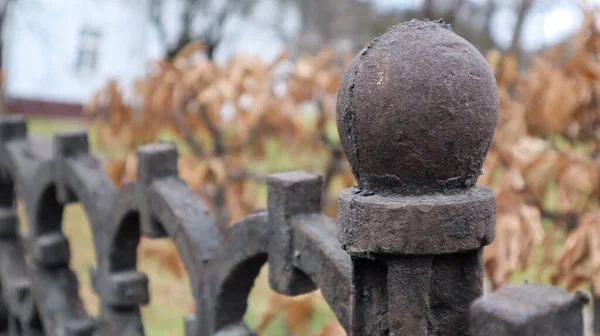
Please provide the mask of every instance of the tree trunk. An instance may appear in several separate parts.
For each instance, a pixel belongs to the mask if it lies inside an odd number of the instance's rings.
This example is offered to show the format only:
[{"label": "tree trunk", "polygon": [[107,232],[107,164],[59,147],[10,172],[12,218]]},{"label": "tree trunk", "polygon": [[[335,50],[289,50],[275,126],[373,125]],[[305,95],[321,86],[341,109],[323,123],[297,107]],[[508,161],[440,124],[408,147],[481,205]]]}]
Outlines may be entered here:
[{"label": "tree trunk", "polygon": [[192,41],[189,35],[185,32],[181,34],[181,36],[177,43],[172,47],[168,49],[166,57],[167,57],[167,60],[173,60],[177,55],[181,49],[182,49],[188,44]]},{"label": "tree trunk", "polygon": [[188,0],[184,14],[183,21],[183,29],[179,38],[177,42],[173,47],[167,48],[167,59],[172,60],[179,52],[183,48],[192,41],[191,33],[192,17],[193,16],[192,9],[193,2]]},{"label": "tree trunk", "polygon": [[423,9],[425,18],[432,20],[437,19],[433,17],[434,15],[434,5],[433,0],[425,0],[424,2]]},{"label": "tree trunk", "polygon": [[522,0],[521,6],[520,6],[515,27],[512,38],[511,44],[509,49],[509,53],[515,54],[519,54],[520,47],[519,44],[525,19],[530,9],[532,4],[532,0]]}]

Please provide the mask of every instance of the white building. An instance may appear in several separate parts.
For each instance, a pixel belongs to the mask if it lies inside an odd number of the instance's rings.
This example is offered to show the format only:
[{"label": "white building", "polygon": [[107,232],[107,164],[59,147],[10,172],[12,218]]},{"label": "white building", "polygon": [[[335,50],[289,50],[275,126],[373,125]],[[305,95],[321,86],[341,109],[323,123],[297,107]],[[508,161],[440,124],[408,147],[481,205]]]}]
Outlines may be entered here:
[{"label": "white building", "polygon": [[3,61],[5,72],[5,93],[7,102],[12,110],[20,113],[76,115],[80,114],[82,104],[110,78],[115,78],[125,85],[144,73],[147,60],[156,55],[151,55],[148,40],[151,28],[147,13],[148,0],[17,0],[9,5],[6,19]]},{"label": "white building", "polygon": [[[116,79],[125,88],[130,87],[133,80],[144,74],[148,60],[159,58],[164,48],[148,15],[149,0],[15,0],[9,5],[4,32],[3,66],[5,74],[5,99],[11,111],[26,114],[78,116],[81,112],[82,105],[90,99],[91,95],[110,79]],[[222,62],[235,53],[256,54],[270,58],[274,57],[282,46],[276,34],[264,30],[272,24],[267,21],[275,19],[273,4],[266,1],[256,8],[256,17],[249,20],[234,18],[228,22],[224,39],[215,56],[217,62]],[[169,40],[176,40],[181,11],[176,0],[166,1],[165,24]],[[267,18],[259,18],[266,13]]]},{"label": "white building", "polygon": [[[149,0],[12,0],[9,5],[4,29],[3,68],[5,75],[5,97],[11,111],[28,114],[57,115],[79,115],[83,104],[110,79],[117,79],[123,87],[129,87],[134,79],[144,74],[148,60],[157,58],[162,54],[163,48],[148,15]],[[248,54],[258,54],[268,59],[274,57],[283,45],[272,28],[283,23],[289,35],[298,32],[298,17],[293,13],[281,13],[274,5],[274,1],[259,1],[251,17],[244,19],[240,17],[229,20],[225,30],[223,41],[215,54],[218,64],[237,52]],[[551,11],[542,15],[533,15],[531,21],[527,23],[523,40],[528,47],[538,47],[555,41],[575,29],[580,21],[581,11],[574,5],[552,7]],[[178,0],[166,0],[165,26],[170,43],[176,40],[181,18],[181,7]],[[503,37],[512,36],[512,29],[505,29],[507,18],[498,17],[494,22],[494,37],[502,46],[507,40]],[[383,5],[407,6],[421,1],[371,0]],[[540,27],[541,22],[544,34],[530,27]],[[223,4],[225,0],[213,0],[215,4]],[[200,23],[207,18],[198,17]]]}]

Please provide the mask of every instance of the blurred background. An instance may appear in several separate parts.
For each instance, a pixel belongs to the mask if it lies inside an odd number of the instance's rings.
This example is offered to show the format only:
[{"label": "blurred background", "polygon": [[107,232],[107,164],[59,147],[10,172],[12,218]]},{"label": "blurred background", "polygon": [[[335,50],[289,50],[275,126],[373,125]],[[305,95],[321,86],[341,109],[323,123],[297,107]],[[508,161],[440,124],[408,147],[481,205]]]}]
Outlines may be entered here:
[{"label": "blurred background", "polygon": [[[340,147],[335,124],[335,101],[340,77],[351,58],[372,39],[397,23],[414,18],[444,19],[460,35],[477,47],[489,62],[498,82],[501,110],[497,131],[479,183],[492,187],[497,192],[497,240],[485,250],[486,290],[491,291],[511,283],[527,281],[556,284],[568,290],[581,288],[600,298],[600,168],[600,36],[597,17],[599,1],[549,0],[3,0],[0,5],[2,91],[0,114],[26,114],[31,133],[50,138],[57,132],[87,126],[93,152],[103,160],[107,173],[117,186],[136,178],[135,147],[160,140],[175,141],[180,152],[179,173],[210,210],[219,225],[232,225],[253,210],[266,206],[264,175],[273,172],[304,168],[324,175],[324,212],[335,218],[338,192],[356,183]],[[150,278],[151,302],[143,311],[148,335],[183,335],[183,316],[194,311],[187,275],[171,242],[143,238],[138,249],[138,265]],[[293,299],[277,295],[268,289],[265,267],[251,293],[245,321],[262,335],[344,335],[339,325],[318,292]],[[98,300],[90,286],[87,271],[95,258],[85,211],[78,205],[67,206],[62,227],[70,241],[72,252],[71,266],[80,279],[80,293],[90,314],[98,314]],[[591,336],[593,327],[592,306],[586,309],[586,323]],[[595,330],[600,335],[600,307]]]}]

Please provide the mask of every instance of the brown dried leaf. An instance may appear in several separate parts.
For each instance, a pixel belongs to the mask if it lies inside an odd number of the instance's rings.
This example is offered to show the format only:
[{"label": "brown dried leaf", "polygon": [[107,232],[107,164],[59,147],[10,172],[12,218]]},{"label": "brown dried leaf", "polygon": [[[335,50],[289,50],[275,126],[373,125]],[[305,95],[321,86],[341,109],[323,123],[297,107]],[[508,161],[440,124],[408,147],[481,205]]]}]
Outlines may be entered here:
[{"label": "brown dried leaf", "polygon": [[344,329],[338,321],[337,319],[333,319],[326,325],[318,335],[321,336],[346,336],[347,334]]},{"label": "brown dried leaf", "polygon": [[286,317],[287,326],[292,335],[299,336],[307,335],[312,317],[315,311],[315,305],[314,296],[309,294],[294,300],[288,305],[288,309]]}]

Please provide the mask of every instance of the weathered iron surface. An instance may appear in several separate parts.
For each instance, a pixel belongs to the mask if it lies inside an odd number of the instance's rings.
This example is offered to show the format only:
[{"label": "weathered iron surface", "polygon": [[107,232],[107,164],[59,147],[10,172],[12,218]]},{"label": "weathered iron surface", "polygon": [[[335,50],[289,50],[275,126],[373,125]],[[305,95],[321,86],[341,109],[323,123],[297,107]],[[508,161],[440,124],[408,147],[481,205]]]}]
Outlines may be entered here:
[{"label": "weathered iron surface", "polygon": [[471,308],[471,332],[473,336],[505,336],[514,335],[531,336],[535,335],[562,336],[578,336],[583,335],[583,316],[582,307],[590,301],[589,296],[581,291],[570,294],[556,287],[531,284],[509,286],[497,292],[477,300]]},{"label": "weathered iron surface", "polygon": [[0,118],[0,223],[2,227],[0,238],[0,283],[2,290],[3,308],[0,316],[2,331],[9,335],[43,335],[44,331],[40,318],[39,312],[35,305],[32,290],[32,283],[26,262],[25,237],[21,236],[17,210],[16,198],[26,199],[35,188],[32,184],[34,175],[41,163],[48,160],[51,156],[51,147],[45,142],[27,137],[27,127],[24,119],[16,117]]},{"label": "weathered iron surface", "polygon": [[50,330],[57,334],[74,335],[92,335],[95,327],[94,321],[87,313],[79,296],[77,277],[69,267],[71,253],[68,240],[62,231],[62,217],[64,205],[74,202],[81,203],[87,214],[93,236],[93,248],[99,251],[103,244],[102,237],[104,233],[105,216],[109,211],[115,192],[113,184],[105,174],[99,161],[89,154],[87,134],[84,130],[56,135],[53,145],[53,157],[41,163],[32,179],[32,188],[25,200],[28,222],[28,253],[31,259],[30,270],[32,288],[45,329]]},{"label": "weathered iron surface", "polygon": [[453,195],[435,194],[417,196],[383,195],[376,194],[364,197],[353,188],[345,190],[340,194],[338,219],[340,223],[339,238],[350,254],[371,253],[418,254],[443,254],[469,251],[491,243],[495,236],[495,198],[492,189],[480,186],[476,186],[462,193]]},{"label": "weathered iron surface", "polygon": [[452,31],[450,27],[442,22],[412,20],[398,25],[374,40],[358,53],[345,72],[340,84],[337,106],[337,124],[344,151],[361,188],[366,192],[388,192],[404,194],[419,194],[433,192],[456,192],[474,186],[480,173],[485,156],[491,144],[497,120],[499,102],[495,78],[485,59],[475,47]]},{"label": "weathered iron surface", "polygon": [[485,60],[473,46],[452,32],[449,26],[439,22],[413,20],[396,26],[375,40],[359,53],[344,74],[339,92],[337,106],[337,122],[342,144],[359,186],[343,191],[339,199],[338,222],[339,239],[343,247],[353,258],[353,318],[356,322],[348,331],[351,336],[366,335],[370,330],[379,335],[468,335],[468,306],[483,293],[483,247],[493,241],[495,229],[495,202],[493,190],[475,185],[494,134],[498,112],[498,99],[494,76]]},{"label": "weathered iron surface", "polygon": [[[230,227],[217,226],[213,217],[177,173],[178,154],[173,144],[161,143],[139,147],[137,179],[116,189],[104,173],[99,160],[90,155],[85,131],[59,133],[51,143],[28,137],[25,119],[0,118],[0,335],[106,336],[146,334],[139,307],[151,302],[148,276],[137,270],[137,249],[141,237],[172,239],[188,273],[196,312],[181,319],[187,335],[255,335],[243,321],[249,293],[262,266],[269,263],[269,285],[279,293],[293,296],[319,289],[348,335],[466,335],[483,330],[486,324],[510,325],[508,316],[485,310],[498,302],[497,296],[476,305],[469,321],[468,308],[483,292],[482,248],[494,240],[495,206],[493,191],[474,185],[493,135],[498,107],[493,77],[482,57],[465,41],[456,36],[443,23],[410,21],[391,30],[361,52],[343,78],[337,110],[341,140],[360,185],[341,193],[337,224],[321,212],[322,179],[319,175],[300,171],[269,175],[267,209],[254,212]],[[75,202],[81,203],[91,225],[96,262],[88,274],[100,302],[99,316],[91,318],[79,297],[77,275],[68,267],[72,252],[62,228],[63,206]],[[570,306],[563,316],[540,305],[531,305],[521,316],[524,325],[539,326],[539,316],[550,316],[574,325],[582,301],[566,299],[555,307]],[[519,303],[530,304],[546,293],[526,287]],[[17,216],[16,197],[23,202],[27,215],[26,226]]]}]

